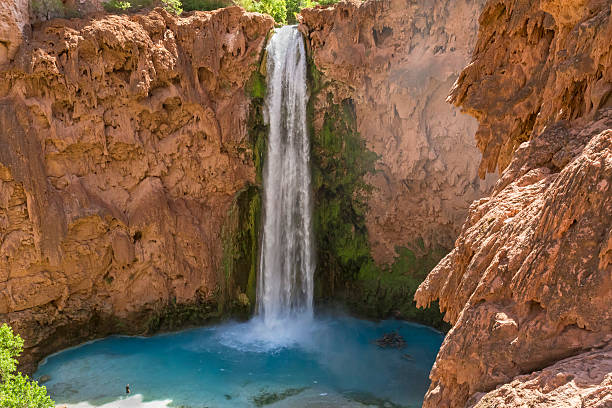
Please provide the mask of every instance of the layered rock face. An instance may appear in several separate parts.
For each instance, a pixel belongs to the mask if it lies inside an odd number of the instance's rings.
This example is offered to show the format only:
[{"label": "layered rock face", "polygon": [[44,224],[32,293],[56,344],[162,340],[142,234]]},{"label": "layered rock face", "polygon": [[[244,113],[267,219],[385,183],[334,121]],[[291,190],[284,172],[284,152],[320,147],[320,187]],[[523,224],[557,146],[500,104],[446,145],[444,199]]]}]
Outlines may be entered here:
[{"label": "layered rock face", "polygon": [[54,20],[35,29],[29,42],[22,46],[13,63],[0,73],[0,289],[0,321],[9,321],[24,338],[31,359],[77,341],[115,331],[132,333],[147,330],[151,317],[168,305],[216,303],[223,276],[221,269],[222,244],[220,234],[233,196],[256,178],[247,128],[250,101],[244,89],[252,73],[258,68],[266,37],[273,24],[273,19],[235,7],[177,18],[160,9],[143,15],[105,17],[86,20]]},{"label": "layered rock face", "polygon": [[432,383],[423,407],[499,406],[528,406],[602,407],[610,405],[609,349],[612,339],[612,65],[612,32],[611,7],[608,1],[557,2],[495,1],[489,1],[480,19],[481,28],[473,62],[464,70],[452,94],[453,100],[479,119],[478,143],[483,155],[480,172],[506,169],[489,197],[474,202],[453,251],[432,271],[415,296],[421,307],[438,298],[448,320],[454,325],[443,344],[431,374]]},{"label": "layered rock face", "polygon": [[[415,243],[422,240],[426,249],[438,247],[451,248],[472,201],[483,196],[493,182],[480,181],[477,175],[477,166],[480,156],[473,139],[477,126],[476,121],[445,102],[448,91],[468,61],[476,40],[477,20],[483,1],[414,1],[384,0],[364,2],[342,2],[332,6],[302,10],[299,27],[307,37],[314,64],[322,72],[327,91],[334,95],[333,103],[351,98],[356,109],[357,129],[369,148],[379,156],[375,173],[366,180],[375,188],[368,203],[366,222],[372,255],[379,264],[390,263],[396,255],[395,248],[401,245],[415,250]],[[316,100],[314,116],[315,128],[320,127],[331,102],[324,97]]]},{"label": "layered rock face", "polygon": [[478,401],[475,405],[467,404],[474,408],[505,407],[565,407],[606,408],[612,406],[612,350],[609,346],[606,350],[585,353],[561,361],[540,371],[517,377],[512,381],[483,396],[477,396]]},{"label": "layered rock face", "polygon": [[4,65],[12,60],[23,40],[25,32],[29,25],[28,0],[0,0],[0,66]]}]

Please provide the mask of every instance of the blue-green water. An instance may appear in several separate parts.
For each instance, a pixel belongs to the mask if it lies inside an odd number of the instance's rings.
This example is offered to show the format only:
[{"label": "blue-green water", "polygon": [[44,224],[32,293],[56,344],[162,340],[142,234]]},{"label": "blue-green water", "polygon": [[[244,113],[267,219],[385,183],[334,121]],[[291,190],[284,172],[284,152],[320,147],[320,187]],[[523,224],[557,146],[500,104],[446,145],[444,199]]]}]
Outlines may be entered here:
[{"label": "blue-green water", "polygon": [[[443,338],[441,334],[424,326],[393,320],[374,322],[341,316],[319,318],[305,322],[296,321],[283,323],[281,327],[272,328],[255,319],[246,323],[231,323],[146,338],[115,336],[67,350],[51,356],[40,365],[35,377],[51,376],[45,384],[56,403],[86,407],[103,405],[107,407],[251,407],[255,406],[286,407],[301,407],[420,406],[429,383],[428,375]],[[394,329],[407,341],[404,349],[381,349],[372,342]],[[125,386],[130,383],[132,397],[125,399]]]}]

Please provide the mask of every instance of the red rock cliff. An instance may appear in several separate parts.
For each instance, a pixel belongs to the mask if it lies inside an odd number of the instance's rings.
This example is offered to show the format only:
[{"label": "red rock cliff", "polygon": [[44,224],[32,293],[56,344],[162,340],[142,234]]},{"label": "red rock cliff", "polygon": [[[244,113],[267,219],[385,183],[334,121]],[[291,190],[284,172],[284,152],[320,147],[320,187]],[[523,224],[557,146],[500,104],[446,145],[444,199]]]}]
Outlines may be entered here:
[{"label": "red rock cliff", "polygon": [[267,34],[273,25],[273,19],[235,7],[177,18],[160,9],[143,15],[100,17],[82,20],[55,20],[35,27],[30,39],[23,43],[12,64],[0,72],[0,287],[0,321],[9,321],[25,339],[30,357],[36,357],[72,343],[110,331],[137,332],[146,329],[147,319],[165,305],[212,301],[220,282],[221,228],[233,195],[256,177],[246,127],[250,103],[244,88],[253,71],[257,69]]},{"label": "red rock cliff", "polygon": [[423,407],[503,406],[576,407],[608,407],[612,405],[610,369],[612,333],[612,12],[610,1],[558,1],[489,0],[481,16],[479,36],[472,63],[464,70],[451,94],[454,102],[479,119],[478,145],[483,153],[480,171],[504,171],[490,197],[475,201],[453,251],[433,270],[417,292],[416,300],[422,306],[437,298],[453,326],[444,342],[431,373],[432,382]]},{"label": "red rock cliff", "polygon": [[[394,259],[396,246],[414,247],[415,242],[422,239],[427,248],[441,246],[449,249],[460,231],[470,203],[488,191],[493,182],[481,182],[476,172],[480,155],[474,143],[477,121],[445,102],[449,90],[468,61],[476,40],[477,17],[485,1],[416,1],[383,0],[363,2],[341,2],[332,7],[322,7],[303,10],[300,17],[301,28],[308,40],[314,62],[337,99],[351,98],[356,106],[357,129],[371,150],[378,154],[377,172],[367,180],[374,188],[366,218],[369,239],[375,261],[386,264]],[[316,104],[315,127],[326,110],[326,98]]]}]

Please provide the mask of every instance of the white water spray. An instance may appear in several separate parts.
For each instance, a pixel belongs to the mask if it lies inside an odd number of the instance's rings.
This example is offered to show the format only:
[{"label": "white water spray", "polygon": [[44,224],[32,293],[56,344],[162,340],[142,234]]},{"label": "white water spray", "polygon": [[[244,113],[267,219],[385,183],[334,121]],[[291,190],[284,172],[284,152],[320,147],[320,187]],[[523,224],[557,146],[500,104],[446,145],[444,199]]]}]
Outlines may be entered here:
[{"label": "white water spray", "polygon": [[267,326],[284,325],[283,321],[312,317],[313,277],[315,267],[312,232],[312,209],[310,163],[310,151],[306,112],[308,97],[306,71],[306,55],[303,39],[296,26],[286,26],[276,30],[267,47],[267,90],[265,113],[269,123],[268,147],[264,167],[263,233],[257,293],[257,312]]}]

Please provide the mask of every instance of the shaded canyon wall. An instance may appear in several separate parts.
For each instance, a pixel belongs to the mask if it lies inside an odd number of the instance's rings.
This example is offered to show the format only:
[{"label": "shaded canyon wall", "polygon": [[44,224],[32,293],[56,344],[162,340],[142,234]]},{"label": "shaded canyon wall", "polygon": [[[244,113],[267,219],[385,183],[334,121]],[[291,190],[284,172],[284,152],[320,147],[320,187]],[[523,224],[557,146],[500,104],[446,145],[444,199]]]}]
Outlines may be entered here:
[{"label": "shaded canyon wall", "polygon": [[[368,302],[375,303],[370,314],[380,316],[396,313],[404,317],[421,319],[411,314],[413,292],[426,274],[452,247],[466,216],[470,203],[489,192],[497,176],[490,174],[486,181],[478,178],[478,166],[481,156],[474,139],[478,125],[475,119],[446,102],[447,95],[464,66],[468,64],[476,40],[479,13],[485,1],[414,1],[383,0],[363,2],[341,2],[333,6],[301,10],[300,28],[308,40],[314,75],[312,107],[315,153],[319,155],[317,143],[326,143],[326,138],[339,139],[350,147],[338,148],[337,155],[359,158],[353,170],[329,165],[335,158],[332,154],[322,160],[323,172],[340,172],[339,178],[357,178],[361,175],[366,188],[354,187],[343,181],[327,187],[332,197],[347,194],[354,205],[340,206],[340,215],[351,227],[351,232],[337,238],[340,257],[324,253],[334,242],[326,243],[319,256],[319,269],[326,274],[340,263],[343,270],[355,270],[346,280],[355,279],[362,288],[353,294],[357,308]],[[352,140],[347,139],[347,130],[332,125],[344,119],[331,113],[339,106],[347,113]],[[318,205],[334,208],[334,198]],[[324,234],[337,234],[343,224]],[[359,146],[354,137],[364,141],[365,146]],[[343,282],[333,282],[327,285],[343,286]],[[362,238],[368,242],[357,246]]]}]

